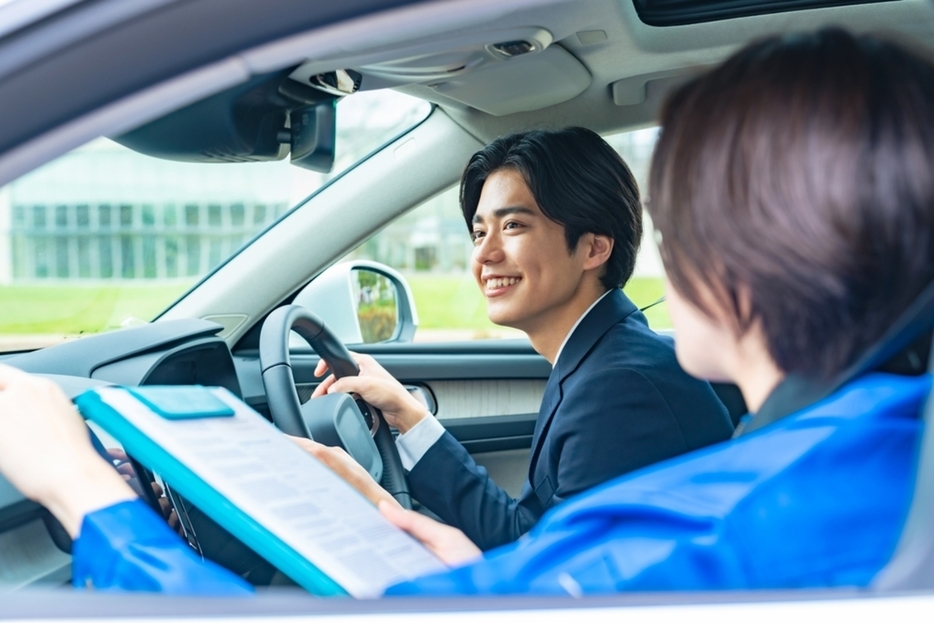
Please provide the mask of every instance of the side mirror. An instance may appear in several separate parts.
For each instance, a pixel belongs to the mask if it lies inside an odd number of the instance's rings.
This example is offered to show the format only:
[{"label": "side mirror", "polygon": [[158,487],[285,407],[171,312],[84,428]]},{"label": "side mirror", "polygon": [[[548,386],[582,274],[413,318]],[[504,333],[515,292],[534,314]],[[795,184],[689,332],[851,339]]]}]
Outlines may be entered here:
[{"label": "side mirror", "polygon": [[317,277],[296,295],[293,303],[305,307],[320,317],[344,344],[365,344],[390,341],[408,342],[413,339],[418,323],[417,313],[411,290],[401,274],[386,265],[366,260],[353,260],[332,266]]}]

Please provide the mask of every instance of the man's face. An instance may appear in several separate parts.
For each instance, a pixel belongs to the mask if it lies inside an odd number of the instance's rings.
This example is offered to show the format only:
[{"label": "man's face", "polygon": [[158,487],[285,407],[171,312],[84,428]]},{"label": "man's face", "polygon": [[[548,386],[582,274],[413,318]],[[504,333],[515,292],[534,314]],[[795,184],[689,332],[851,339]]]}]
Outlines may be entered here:
[{"label": "man's face", "polygon": [[586,254],[581,252],[569,253],[563,226],[550,220],[542,213],[521,174],[512,170],[500,170],[490,175],[483,186],[473,224],[474,247],[471,264],[474,276],[487,301],[489,319],[497,324],[512,327],[531,333],[561,318],[575,298],[580,296]]}]

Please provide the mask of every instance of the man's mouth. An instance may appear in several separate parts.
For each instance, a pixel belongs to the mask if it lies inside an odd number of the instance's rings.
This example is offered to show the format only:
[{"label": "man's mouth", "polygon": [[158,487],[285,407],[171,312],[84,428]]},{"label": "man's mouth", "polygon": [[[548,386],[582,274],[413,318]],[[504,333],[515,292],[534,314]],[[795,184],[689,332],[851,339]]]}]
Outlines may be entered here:
[{"label": "man's mouth", "polygon": [[487,292],[495,292],[516,284],[521,281],[521,277],[493,277],[485,280],[485,288]]}]

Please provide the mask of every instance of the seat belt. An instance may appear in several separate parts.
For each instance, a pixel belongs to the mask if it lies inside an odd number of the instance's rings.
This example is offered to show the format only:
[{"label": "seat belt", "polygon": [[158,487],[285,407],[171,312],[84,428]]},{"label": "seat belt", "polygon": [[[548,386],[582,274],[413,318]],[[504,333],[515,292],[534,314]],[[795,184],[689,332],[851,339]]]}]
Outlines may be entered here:
[{"label": "seat belt", "polygon": [[790,373],[771,393],[756,414],[744,417],[734,432],[734,438],[757,430],[829,396],[853,380],[871,371],[882,369],[892,360],[901,354],[907,353],[907,360],[916,362],[913,366],[907,365],[916,374],[923,371],[924,361],[928,359],[927,353],[918,355],[922,351],[928,350],[928,337],[934,326],[934,282],[930,282],[876,343],[852,365],[830,380],[814,380]]},{"label": "seat belt", "polygon": [[[890,561],[876,576],[871,584],[872,588],[879,590],[904,590],[927,589],[934,587],[934,515],[934,390],[927,397],[923,412],[924,429],[920,446],[913,498],[907,519],[894,555]],[[934,373],[934,348],[927,364],[929,373]]]}]

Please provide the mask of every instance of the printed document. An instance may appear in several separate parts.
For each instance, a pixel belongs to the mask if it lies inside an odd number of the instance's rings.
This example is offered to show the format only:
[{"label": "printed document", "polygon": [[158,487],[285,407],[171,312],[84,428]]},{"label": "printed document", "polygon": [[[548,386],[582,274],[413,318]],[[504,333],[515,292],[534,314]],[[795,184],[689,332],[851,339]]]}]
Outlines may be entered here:
[{"label": "printed document", "polygon": [[96,390],[103,401],[117,411],[136,428],[199,476],[207,484],[317,567],[354,597],[376,597],[391,584],[446,569],[444,565],[418,542],[386,520],[371,503],[316,459],[297,446],[265,419],[223,388],[205,388],[234,409],[234,416],[173,420],[162,418],[125,390],[118,388],[104,388]]}]

